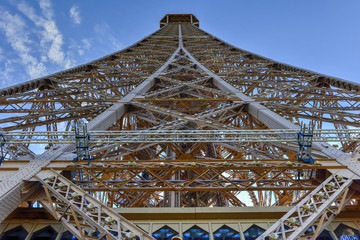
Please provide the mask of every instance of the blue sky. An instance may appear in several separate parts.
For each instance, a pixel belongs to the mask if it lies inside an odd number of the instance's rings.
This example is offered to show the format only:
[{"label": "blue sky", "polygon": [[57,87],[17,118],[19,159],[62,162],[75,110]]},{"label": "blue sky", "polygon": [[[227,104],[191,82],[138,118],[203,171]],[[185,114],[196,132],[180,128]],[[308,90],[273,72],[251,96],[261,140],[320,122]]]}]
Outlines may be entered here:
[{"label": "blue sky", "polygon": [[126,47],[158,29],[160,20],[166,13],[194,13],[200,21],[200,28],[240,48],[289,64],[360,83],[359,73],[360,69],[360,0],[339,1],[331,0],[305,0],[299,1],[277,0],[239,0],[235,1],[191,0],[174,1],[176,0],[134,0],[130,1],[110,0],[103,1],[93,0],[1,0],[0,5],[0,88],[9,86],[85,63]]}]

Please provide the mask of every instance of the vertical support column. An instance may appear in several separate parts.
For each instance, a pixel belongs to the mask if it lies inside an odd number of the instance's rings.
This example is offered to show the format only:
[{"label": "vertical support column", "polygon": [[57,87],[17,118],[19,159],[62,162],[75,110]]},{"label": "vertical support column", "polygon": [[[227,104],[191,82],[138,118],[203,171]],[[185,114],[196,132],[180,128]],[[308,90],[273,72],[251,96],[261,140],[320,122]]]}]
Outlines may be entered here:
[{"label": "vertical support column", "polygon": [[0,167],[2,164],[2,162],[5,158],[6,153],[5,150],[5,146],[6,140],[3,134],[0,134],[0,148],[1,152],[0,161]]},{"label": "vertical support column", "polygon": [[307,125],[303,123],[301,123],[301,127],[299,132],[298,135],[298,143],[299,147],[298,156],[297,154],[298,161],[300,161],[308,163],[314,163],[314,159],[311,156],[311,152],[313,136],[313,132],[314,128],[312,124]]},{"label": "vertical support column", "polygon": [[[176,193],[178,192],[172,191],[170,193],[170,207],[176,207]],[[171,179],[174,180],[175,180],[175,175],[173,175]]]},{"label": "vertical support column", "polygon": [[88,164],[90,164],[90,157],[91,159],[89,148],[89,144],[90,136],[87,131],[87,126],[84,122],[80,121],[76,123],[75,131],[76,147],[77,158],[73,160],[88,160]]}]

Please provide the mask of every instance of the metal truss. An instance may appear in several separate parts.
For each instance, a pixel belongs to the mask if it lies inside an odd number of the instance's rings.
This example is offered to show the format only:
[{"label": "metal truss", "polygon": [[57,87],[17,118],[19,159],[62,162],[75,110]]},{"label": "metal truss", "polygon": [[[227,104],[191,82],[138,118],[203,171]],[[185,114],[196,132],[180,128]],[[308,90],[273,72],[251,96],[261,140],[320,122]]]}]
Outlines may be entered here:
[{"label": "metal truss", "polygon": [[[185,39],[184,46],[198,61],[232,86],[256,101],[263,101],[262,104],[286,119],[296,122],[307,121],[312,121],[317,129],[326,126],[333,125],[335,129],[345,129],[351,126],[358,127],[360,122],[358,118],[359,108],[358,96],[359,86],[358,84],[328,76],[323,75],[277,62],[235,47],[196,27],[189,25],[182,25],[183,39]],[[343,140],[344,149],[348,150],[355,146]],[[196,38],[192,37],[194,35],[198,36]]]},{"label": "metal truss", "polygon": [[49,176],[45,179],[38,177],[35,178],[42,183],[47,198],[41,201],[41,203],[53,216],[57,220],[62,222],[66,228],[70,231],[79,239],[130,239],[136,236],[142,240],[145,239],[153,239],[151,236],[127,220],[99,201],[95,200],[93,197],[64,177],[54,171],[50,171]]},{"label": "metal truss", "polygon": [[[218,192],[234,206],[247,206],[236,197],[229,196],[237,196],[243,191],[276,191],[280,196],[282,191],[297,190],[299,195],[302,195],[308,191],[316,188],[318,183],[311,178],[313,169],[344,169],[344,167],[334,165],[332,166],[327,166],[299,163],[295,160],[286,162],[282,159],[272,160],[269,159],[260,161],[251,161],[231,160],[220,162],[217,160],[203,160],[145,161],[120,162],[116,161],[95,161],[89,166],[80,162],[74,166],[62,167],[50,167],[58,171],[73,171],[73,182],[84,190],[90,192],[108,194],[110,205],[121,207],[142,206],[142,202],[134,202],[131,198],[131,194],[141,191],[148,194],[155,194],[162,191],[183,193],[190,192],[201,192],[205,193]],[[206,206],[214,200],[215,196],[209,196],[207,193],[208,198],[200,201],[202,201],[201,206]],[[148,206],[157,206],[158,202],[153,202]],[[303,175],[299,178],[297,172],[302,171]],[[187,206],[191,206],[195,203],[187,203]],[[109,176],[115,176],[110,179]],[[233,178],[240,175],[241,177]]]},{"label": "metal truss", "polygon": [[[82,142],[77,144],[77,148],[84,148],[83,145],[98,143],[144,143],[157,142],[161,143],[182,142],[194,143],[195,142],[299,142],[298,135],[301,134],[298,130],[284,129],[248,130],[237,130],[239,129],[229,130],[225,129],[221,130],[171,130],[160,129],[156,130],[144,130],[104,131],[86,131],[81,133],[82,135],[70,131],[66,132],[59,131],[53,132],[7,132],[3,137],[10,137],[12,140],[4,141],[8,144],[41,144],[45,143],[58,144],[69,144],[78,143],[77,139],[86,139],[87,144]],[[360,129],[347,129],[343,130],[331,129],[320,129],[318,130],[313,130],[313,134],[317,135],[311,140],[315,142],[338,142],[348,138],[348,141],[356,142],[360,142]],[[49,136],[53,136],[52,140],[48,140]],[[84,158],[88,159],[88,156]]]},{"label": "metal truss", "polygon": [[[97,230],[105,235],[112,230],[106,224],[105,218],[88,219],[85,207],[74,203],[70,196],[62,192],[52,180],[41,177],[51,169],[62,171],[69,179],[56,175],[56,181],[64,182],[71,191],[77,192],[86,204],[91,203],[107,207],[160,207],[287,206],[297,204],[323,186],[330,197],[316,207],[331,206],[345,184],[349,185],[352,179],[360,179],[360,165],[356,160],[359,154],[360,98],[360,85],[276,62],[234,47],[201,30],[193,24],[182,22],[165,23],[161,29],[128,48],[87,64],[43,78],[31,81],[0,91],[0,126],[5,132],[7,158],[3,165],[18,161],[18,171],[0,171],[0,208],[3,214],[1,222],[23,199],[17,198],[24,186],[23,180],[32,180],[36,174],[49,193],[48,200],[53,204],[43,203],[57,217],[56,207],[67,208],[70,201],[74,213],[64,211],[66,219],[75,220],[69,228],[78,229],[75,219],[86,222],[84,234],[90,234]],[[299,125],[300,121],[311,122],[315,127],[311,152],[314,164],[297,163]],[[340,172],[349,179],[345,182],[332,179],[337,188],[333,191],[326,189],[326,183],[320,184],[328,173]],[[75,133],[75,126],[82,121],[88,121],[87,130]],[[40,149],[38,143],[47,143],[45,149]],[[243,201],[244,192],[248,195],[249,202]],[[91,154],[92,162],[86,164]],[[71,163],[77,155],[79,160]],[[332,220],[325,214],[324,219]],[[16,199],[11,202],[5,199]]]},{"label": "metal truss", "polygon": [[[330,223],[334,216],[341,212],[347,196],[348,188],[352,182],[352,179],[345,179],[341,176],[337,175],[332,175],[322,183],[280,219],[262,234],[257,240],[262,240],[266,238],[273,239],[293,240],[294,239],[316,239],[316,237],[325,227],[327,223]],[[313,231],[308,234],[304,233],[310,228]],[[309,236],[300,237],[305,234]],[[313,229],[311,225],[316,225]]]},{"label": "metal truss", "polygon": [[[77,143],[77,149],[83,149],[90,144],[103,143],[147,143],[156,142],[160,143],[183,142],[193,143],[198,142],[232,142],[236,143],[259,142],[299,142],[299,137],[302,133],[297,130],[285,129],[247,130],[237,130],[239,129],[229,130],[225,129],[221,130],[171,130],[159,129],[157,130],[144,130],[104,131],[88,131],[80,133],[68,131],[67,132],[61,131],[52,132],[48,131],[38,132],[7,132],[3,137],[9,137],[12,139],[5,142],[8,144],[42,144],[46,143],[55,144],[72,144]],[[318,130],[313,130],[312,134],[317,135],[311,140],[315,142],[339,142],[347,138],[349,142],[360,142],[360,129],[345,129],[341,130],[327,129],[320,129]],[[88,160],[89,154],[84,153],[84,157]],[[49,141],[49,136],[53,137]]]},{"label": "metal truss", "polygon": [[[326,169],[320,165],[315,166],[297,163],[293,161],[284,162],[267,160],[261,161],[242,161],[236,160],[220,162],[215,160],[199,160],[195,162],[187,160],[188,161],[141,161],[121,163],[107,162],[103,163],[99,161],[96,165],[88,166],[78,165],[73,167],[59,168],[62,170],[72,170],[79,174],[74,181],[79,185],[84,185],[84,189],[88,191],[159,191],[163,190],[170,191],[222,191],[237,190],[241,191],[246,190],[262,190],[274,188],[279,190],[286,189],[292,189],[305,190],[314,189],[314,184],[306,179],[299,180],[293,171],[297,169],[305,170],[320,169]],[[171,176],[180,174],[183,169],[188,171],[186,174],[193,171],[192,178],[173,180]],[[104,180],[104,176],[116,172],[123,175],[131,176],[128,179],[112,179]],[[237,174],[247,176],[247,178],[237,179],[229,179],[228,176]],[[202,178],[207,173],[211,173],[212,179]],[[91,176],[84,179],[87,174]],[[88,187],[91,185],[99,187]],[[334,168],[343,168],[334,166]],[[276,180],[272,177],[276,176]],[[101,183],[100,187],[97,183]]]}]

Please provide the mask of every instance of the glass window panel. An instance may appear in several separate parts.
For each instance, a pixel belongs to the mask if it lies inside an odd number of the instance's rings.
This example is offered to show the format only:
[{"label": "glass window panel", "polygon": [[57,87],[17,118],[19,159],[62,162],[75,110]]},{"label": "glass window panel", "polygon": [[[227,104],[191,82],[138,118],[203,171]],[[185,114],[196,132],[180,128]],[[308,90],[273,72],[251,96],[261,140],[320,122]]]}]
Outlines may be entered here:
[{"label": "glass window panel", "polygon": [[239,240],[240,238],[240,233],[231,228],[225,225],[224,225],[216,231],[214,232],[213,237],[214,235],[214,240]]},{"label": "glass window panel", "polygon": [[359,230],[356,229],[351,227],[344,224],[340,224],[334,231],[339,240],[359,240],[360,236]]},{"label": "glass window panel", "polygon": [[334,239],[328,230],[323,230],[316,239],[317,240],[334,240]]},{"label": "glass window panel", "polygon": [[18,226],[18,227],[11,229],[6,232],[1,236],[0,240],[21,240],[25,239],[28,233],[22,226]]},{"label": "glass window panel", "polygon": [[253,225],[244,232],[244,234],[245,240],[254,240],[264,232],[266,231],[262,228],[254,224],[255,225]]},{"label": "glass window panel", "polygon": [[209,233],[199,227],[195,225],[196,226],[194,226],[185,232],[184,232],[183,236],[183,240],[208,240],[209,238]]},{"label": "glass window panel", "polygon": [[57,233],[51,226],[47,226],[47,227],[40,230],[32,234],[31,240],[55,240],[57,235]]},{"label": "glass window panel", "polygon": [[71,232],[67,231],[63,233],[60,239],[61,240],[78,240]]},{"label": "glass window panel", "polygon": [[158,230],[152,234],[155,239],[160,240],[171,240],[171,238],[175,236],[179,236],[178,233],[166,225],[165,226]]},{"label": "glass window panel", "polygon": [[[317,240],[332,240],[334,239],[328,230],[323,230],[316,239]],[[305,230],[305,234],[309,234],[313,233],[317,226],[315,224],[315,228],[314,230],[311,226],[306,232]]]}]

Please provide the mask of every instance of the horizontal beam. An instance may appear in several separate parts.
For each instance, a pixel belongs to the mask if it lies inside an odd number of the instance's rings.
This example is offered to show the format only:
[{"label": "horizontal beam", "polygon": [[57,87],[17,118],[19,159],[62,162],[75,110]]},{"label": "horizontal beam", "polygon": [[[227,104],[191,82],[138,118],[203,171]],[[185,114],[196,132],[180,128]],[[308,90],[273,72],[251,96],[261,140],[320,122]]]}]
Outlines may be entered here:
[{"label": "horizontal beam", "polygon": [[[275,167],[282,170],[292,169],[296,170],[297,169],[347,169],[347,167],[342,165],[326,166],[310,164],[308,165],[303,165],[295,163],[290,163],[293,165],[287,165],[283,163],[278,165],[272,164],[264,164],[257,167],[255,163],[251,163],[235,164],[229,164],[229,166],[221,166],[216,168],[219,170],[261,170],[266,169],[270,167]],[[119,166],[110,166],[106,167],[107,172],[108,171],[133,170],[141,170],[149,166],[139,164],[136,162],[128,162],[130,163],[125,163]],[[87,170],[104,170],[104,166],[99,164],[99,166],[87,166],[79,168],[75,167],[43,167],[42,170],[50,170],[52,169],[58,171],[69,171],[80,170],[83,168]],[[186,165],[175,167],[171,167],[171,169],[176,170],[191,170],[196,169],[201,170],[209,168],[209,166],[201,166],[197,161],[190,163],[190,162]],[[163,167],[161,163],[157,166],[152,166],[151,169],[160,170],[167,170],[171,165],[167,163]],[[132,166],[129,164],[136,164],[136,166]],[[192,163],[193,163],[197,166],[191,166]],[[180,165],[179,163],[175,165]]]},{"label": "horizontal beam", "polygon": [[[111,164],[106,164],[98,162],[96,165],[77,164],[64,169],[53,167],[54,170],[72,171],[72,181],[90,191],[122,192],[141,191],[149,192],[166,191],[176,191],[180,192],[187,191],[257,191],[266,190],[270,191],[287,190],[312,190],[317,186],[316,182],[306,176],[305,177],[298,175],[300,169],[309,173],[316,167],[326,169],[330,168],[315,164],[304,164],[293,161],[272,163],[268,162],[254,161],[229,161],[209,161],[199,160],[199,162],[193,161],[183,161],[160,161],[148,163],[147,161],[131,162],[122,162]],[[178,179],[172,177],[179,176],[187,172],[188,179]],[[346,168],[342,166],[331,166],[335,168]],[[44,168],[41,170],[49,170]]]},{"label": "horizontal beam", "polygon": [[[162,143],[187,142],[250,142],[298,142],[298,130],[292,129],[241,130],[234,129],[230,130],[225,129],[221,130],[162,130],[139,130],[109,131],[89,131],[90,143],[96,144],[109,143],[151,143],[155,142]],[[7,144],[42,144],[46,143],[61,144],[75,144],[75,132],[71,131],[35,131],[33,132],[5,132],[4,134],[7,139]],[[360,129],[319,129],[314,131],[314,135],[313,142],[360,141]]]},{"label": "horizontal beam", "polygon": [[303,187],[295,186],[286,187],[286,186],[280,187],[282,186],[271,187],[267,186],[259,187],[248,187],[250,188],[242,187],[204,187],[191,187],[183,188],[161,187],[141,187],[138,186],[134,187],[125,187],[118,190],[116,189],[109,189],[104,187],[102,188],[81,188],[85,191],[92,192],[143,192],[141,191],[150,192],[158,192],[169,191],[188,192],[192,192],[190,191],[196,192],[200,191],[203,192],[208,191],[212,192],[217,191],[215,192],[244,191],[278,191],[282,190],[286,191],[290,191],[298,190],[296,191],[305,190],[312,190],[316,188],[316,186],[307,186]]}]

